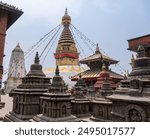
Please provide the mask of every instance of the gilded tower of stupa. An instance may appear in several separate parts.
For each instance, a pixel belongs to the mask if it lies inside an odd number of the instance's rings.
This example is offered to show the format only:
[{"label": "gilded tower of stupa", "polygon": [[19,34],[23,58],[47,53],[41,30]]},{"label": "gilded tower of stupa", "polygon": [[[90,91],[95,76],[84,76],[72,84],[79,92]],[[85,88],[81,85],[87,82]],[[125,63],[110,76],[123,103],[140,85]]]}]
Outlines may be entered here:
[{"label": "gilded tower of stupa", "polygon": [[[72,86],[76,83],[72,82],[71,81],[71,77],[83,71],[79,65],[79,54],[74,40],[73,35],[71,32],[70,27],[71,22],[71,18],[68,14],[67,8],[65,11],[64,17],[63,15],[62,20],[61,22],[63,26],[63,28],[62,32],[58,41],[57,47],[55,52],[54,55],[56,62],[56,67],[58,64],[60,72],[64,79],[67,85]],[[47,75],[54,76],[53,74],[55,70],[55,68],[46,68],[45,67],[44,72]]]},{"label": "gilded tower of stupa", "polygon": [[76,47],[73,37],[69,28],[71,22],[71,18],[68,14],[67,10],[66,8],[65,14],[62,18],[62,23],[64,28],[61,34],[60,38],[58,42],[58,45],[56,49],[56,53],[54,54],[55,56],[56,61],[56,65],[62,66],[66,65],[70,65],[77,66],[79,65],[79,59],[78,61],[79,55],[79,54]]}]

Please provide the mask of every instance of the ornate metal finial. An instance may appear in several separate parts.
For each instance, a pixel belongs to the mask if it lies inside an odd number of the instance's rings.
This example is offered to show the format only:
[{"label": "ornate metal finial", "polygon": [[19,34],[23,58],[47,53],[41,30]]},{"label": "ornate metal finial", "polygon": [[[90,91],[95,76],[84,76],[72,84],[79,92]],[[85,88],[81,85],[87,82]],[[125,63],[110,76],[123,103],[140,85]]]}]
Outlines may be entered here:
[{"label": "ornate metal finial", "polygon": [[39,59],[38,52],[36,52],[36,54],[34,62],[35,64],[39,64]]},{"label": "ornate metal finial", "polygon": [[20,47],[20,46],[19,42],[18,42],[16,47]]},{"label": "ornate metal finial", "polygon": [[107,69],[105,63],[103,63],[102,68],[103,71],[106,71]]},{"label": "ornate metal finial", "polygon": [[62,24],[66,26],[70,25],[71,21],[71,17],[68,15],[68,11],[66,7],[65,12],[65,13],[63,17],[62,18]]},{"label": "ornate metal finial", "polygon": [[98,42],[96,45],[96,49],[95,53],[98,54],[96,53],[100,53],[99,46]]},{"label": "ornate metal finial", "polygon": [[59,73],[59,68],[57,64],[55,74],[56,75],[58,76],[60,72]]},{"label": "ornate metal finial", "polygon": [[65,11],[65,15],[68,15],[68,9],[66,7]]}]

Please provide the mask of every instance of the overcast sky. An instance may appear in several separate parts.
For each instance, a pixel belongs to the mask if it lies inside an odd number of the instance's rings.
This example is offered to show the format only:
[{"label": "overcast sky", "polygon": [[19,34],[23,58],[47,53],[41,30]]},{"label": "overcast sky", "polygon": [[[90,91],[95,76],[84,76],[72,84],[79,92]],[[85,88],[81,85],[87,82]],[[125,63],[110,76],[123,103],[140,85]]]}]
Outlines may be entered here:
[{"label": "overcast sky", "polygon": [[[130,70],[129,64],[132,53],[127,50],[128,46],[127,40],[136,37],[142,36],[150,33],[150,0],[3,0],[3,2],[7,2],[8,4],[12,4],[23,10],[24,13],[17,21],[7,32],[5,52],[6,56],[4,60],[4,69],[8,68],[9,59],[11,54],[12,48],[13,50],[16,45],[18,41],[25,52],[41,38],[42,36],[61,23],[61,19],[64,14],[65,8],[68,8],[69,15],[72,17],[72,24],[76,27],[95,43],[99,43],[99,46],[111,57],[120,61],[120,65],[126,70]],[[53,55],[56,45],[54,47],[48,56],[44,65],[45,67],[49,67],[54,66],[52,59],[54,60]],[[32,57],[26,60],[26,65],[27,69],[33,61]],[[92,52],[88,52],[87,55],[93,54]],[[43,50],[42,46],[39,51]],[[86,47],[82,49],[86,51]]]}]

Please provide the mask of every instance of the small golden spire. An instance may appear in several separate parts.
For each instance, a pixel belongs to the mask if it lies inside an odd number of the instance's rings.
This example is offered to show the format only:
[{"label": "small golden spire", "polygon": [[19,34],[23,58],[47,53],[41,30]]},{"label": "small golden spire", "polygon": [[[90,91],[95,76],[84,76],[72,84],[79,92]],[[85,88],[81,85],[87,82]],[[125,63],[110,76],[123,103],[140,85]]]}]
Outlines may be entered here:
[{"label": "small golden spire", "polygon": [[65,11],[65,15],[68,15],[68,11],[66,7]]},{"label": "small golden spire", "polygon": [[102,67],[102,71],[106,71],[107,69],[105,63],[103,63]]},{"label": "small golden spire", "polygon": [[63,17],[62,18],[62,24],[65,25],[69,25],[71,22],[71,18],[68,14],[68,11],[66,7],[65,12],[65,13]]},{"label": "small golden spire", "polygon": [[96,53],[100,53],[99,46],[98,42],[96,45],[96,49],[95,53],[98,54]]}]

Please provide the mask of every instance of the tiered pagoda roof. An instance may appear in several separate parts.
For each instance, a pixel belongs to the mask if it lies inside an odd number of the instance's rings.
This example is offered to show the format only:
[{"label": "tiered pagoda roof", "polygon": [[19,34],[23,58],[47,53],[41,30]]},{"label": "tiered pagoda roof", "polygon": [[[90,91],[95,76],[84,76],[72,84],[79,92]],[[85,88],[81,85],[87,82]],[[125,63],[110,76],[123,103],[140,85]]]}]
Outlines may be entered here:
[{"label": "tiered pagoda roof", "polygon": [[120,61],[118,61],[105,55],[100,52],[98,45],[97,44],[96,50],[94,54],[81,60],[80,61],[81,64],[87,64],[88,62],[101,61],[101,60],[109,62],[111,64],[116,64]]},{"label": "tiered pagoda roof", "polygon": [[69,26],[71,22],[71,18],[68,14],[68,12],[66,8],[65,14],[62,18],[62,23],[64,27],[64,28],[61,34],[59,41],[59,43],[64,43],[62,45],[65,43],[67,43],[67,45],[72,45],[70,44],[75,43],[71,32],[69,28]]},{"label": "tiered pagoda roof", "polygon": [[[99,76],[99,75],[102,70],[102,63],[105,63],[107,69],[110,74],[110,78],[115,79],[115,82],[118,82],[123,79],[123,76],[110,70],[108,67],[109,67],[109,65],[113,64],[117,64],[118,62],[118,61],[105,55],[100,52],[98,45],[97,44],[96,50],[94,54],[80,61],[81,64],[88,64],[86,65],[90,67],[91,68],[81,73],[82,74],[82,78],[85,79],[87,80],[85,81],[96,80]],[[71,80],[74,81],[76,81],[79,77],[80,74],[76,74],[78,75],[73,76]]]},{"label": "tiered pagoda roof", "polygon": [[8,16],[7,29],[23,14],[23,11],[22,10],[17,8],[16,6],[10,5],[6,3],[3,3],[1,0],[0,3],[0,13],[3,11],[7,11],[8,12]]},{"label": "tiered pagoda roof", "polygon": [[68,15],[67,8],[64,15],[62,18],[63,31],[62,32],[60,38],[58,42],[58,45],[56,49],[56,53],[54,54],[56,61],[56,65],[62,66],[67,65],[79,65],[78,58],[79,58],[79,54],[75,45],[75,43],[71,32],[69,27],[71,22],[71,17]]}]

